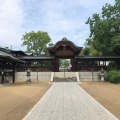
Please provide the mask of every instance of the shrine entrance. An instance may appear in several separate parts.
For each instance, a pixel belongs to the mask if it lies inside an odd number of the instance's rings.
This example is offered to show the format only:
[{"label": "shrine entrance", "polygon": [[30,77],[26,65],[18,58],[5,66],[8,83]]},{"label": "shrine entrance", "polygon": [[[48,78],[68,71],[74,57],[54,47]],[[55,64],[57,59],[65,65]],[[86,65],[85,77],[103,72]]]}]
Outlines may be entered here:
[{"label": "shrine entrance", "polygon": [[59,59],[59,71],[62,72],[70,72],[72,67],[71,63],[71,59]]},{"label": "shrine entrance", "polygon": [[[55,60],[53,64],[54,64],[54,71],[58,72],[62,70],[59,69],[60,65],[61,58],[62,59],[67,60],[65,59],[69,60],[69,65],[67,67],[69,68],[70,66],[70,71],[76,71],[77,65],[75,58],[75,56],[79,56],[77,55],[81,52],[82,48],[83,47],[79,47],[75,45],[70,41],[65,38],[61,39],[63,40],[57,42],[53,47],[48,47],[48,50],[51,55],[51,56],[55,56]],[[64,64],[63,62],[62,64]]]},{"label": "shrine entrance", "polygon": [[[100,71],[102,67],[105,71],[107,68],[107,66],[109,62],[113,61],[120,61],[120,57],[118,56],[81,56],[79,55],[82,49],[82,47],[80,47],[76,46],[73,42],[70,41],[65,38],[63,38],[63,39],[57,42],[54,46],[50,47],[47,48],[50,55],[48,56],[23,56],[22,54],[18,55],[20,54],[16,51],[15,50],[16,56],[20,56],[22,57],[17,57],[21,60],[26,61],[26,63],[21,64],[17,67],[17,71],[25,71],[27,67],[31,68],[32,71],[48,71],[57,72],[61,72],[65,70],[66,71],[74,72],[79,71]],[[68,61],[69,61],[69,65],[66,65],[65,62]],[[62,67],[61,69],[61,63],[62,65],[63,63]]]}]

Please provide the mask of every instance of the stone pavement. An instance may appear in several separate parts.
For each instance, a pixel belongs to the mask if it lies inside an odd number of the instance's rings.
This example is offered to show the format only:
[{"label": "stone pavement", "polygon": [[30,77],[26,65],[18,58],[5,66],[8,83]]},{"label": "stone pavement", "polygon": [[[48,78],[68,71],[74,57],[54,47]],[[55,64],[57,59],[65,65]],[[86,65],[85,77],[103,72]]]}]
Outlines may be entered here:
[{"label": "stone pavement", "polygon": [[94,99],[87,93],[76,83],[68,83],[62,82],[60,83],[53,83],[52,87],[48,90],[48,91],[42,98],[33,108],[23,119],[24,120],[118,120],[118,119]]}]

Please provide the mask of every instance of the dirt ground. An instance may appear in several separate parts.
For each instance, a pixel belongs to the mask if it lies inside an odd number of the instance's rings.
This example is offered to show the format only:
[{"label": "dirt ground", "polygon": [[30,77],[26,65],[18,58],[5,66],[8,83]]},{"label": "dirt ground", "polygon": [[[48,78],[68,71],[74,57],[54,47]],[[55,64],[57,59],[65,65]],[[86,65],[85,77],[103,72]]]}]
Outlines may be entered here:
[{"label": "dirt ground", "polygon": [[118,118],[120,119],[120,84],[114,84],[106,82],[82,82],[82,84],[80,84],[81,87],[94,98],[108,110]]},{"label": "dirt ground", "polygon": [[26,83],[25,81],[19,81],[12,85],[1,87],[0,88],[0,120],[21,120],[31,109],[40,99],[46,92],[50,87],[52,84],[49,83],[49,81],[45,81],[37,82]]},{"label": "dirt ground", "polygon": [[[12,85],[7,86],[3,87],[0,87],[0,120],[21,120],[33,107],[40,99],[46,92],[50,87],[52,84],[49,83],[49,81],[45,81],[37,82],[26,83],[25,81],[19,81]],[[81,82],[83,83],[79,85],[92,96],[100,103],[105,107],[112,113],[117,117],[120,119],[120,85],[103,82]]]}]

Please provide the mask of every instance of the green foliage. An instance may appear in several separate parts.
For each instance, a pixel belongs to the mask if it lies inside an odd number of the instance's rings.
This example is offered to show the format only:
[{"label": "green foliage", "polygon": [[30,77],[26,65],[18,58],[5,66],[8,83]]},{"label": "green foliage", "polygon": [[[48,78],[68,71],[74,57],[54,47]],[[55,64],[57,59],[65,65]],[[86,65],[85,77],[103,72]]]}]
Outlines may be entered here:
[{"label": "green foliage", "polygon": [[59,63],[61,67],[65,67],[69,66],[70,62],[70,60],[68,59],[59,59]]},{"label": "green foliage", "polygon": [[47,44],[50,46],[48,47],[51,47],[55,44],[52,43]]},{"label": "green foliage", "polygon": [[91,42],[90,45],[90,54],[94,56],[98,56],[102,55],[101,51],[98,51],[95,47],[94,42]]},{"label": "green foliage", "polygon": [[93,54],[98,54],[100,53],[97,51],[101,51],[101,53],[100,54],[105,55],[120,55],[119,51],[120,51],[120,20],[120,0],[116,0],[115,3],[115,5],[105,4],[106,5],[102,7],[102,12],[103,13],[99,14],[96,13],[92,15],[92,18],[89,17],[86,23],[87,24],[89,24],[90,28],[90,38],[93,40],[90,43],[92,44],[88,46],[92,49]]},{"label": "green foliage", "polygon": [[120,33],[119,35],[114,37],[113,40],[112,42],[111,40],[111,44],[113,52],[115,55],[119,55],[120,57]]},{"label": "green foliage", "polygon": [[107,67],[107,71],[115,70],[117,70],[115,69],[120,70],[120,61],[110,61],[109,65]]},{"label": "green foliage", "polygon": [[94,42],[96,41],[91,40],[93,39],[87,38],[84,45],[85,45],[85,48],[81,51],[80,55],[85,56],[83,55],[92,56],[99,56],[103,54],[101,52],[96,50],[95,43]]},{"label": "green foliage", "polygon": [[79,54],[83,56],[86,55],[90,55],[90,48],[86,47],[83,49],[82,49],[81,53]]},{"label": "green foliage", "polygon": [[107,72],[107,74],[105,76],[105,81],[111,82],[112,83],[116,83],[116,84],[120,83],[120,71],[114,70]]},{"label": "green foliage", "polygon": [[51,40],[51,39],[48,34],[48,33],[43,31],[39,31],[35,32],[33,31],[28,33],[24,34],[26,35],[23,35],[22,41],[23,39],[23,42],[22,46],[27,46],[27,51],[29,52],[33,52],[34,55],[39,56],[42,54],[44,54],[48,55],[49,54],[47,50],[47,45]]},{"label": "green foliage", "polygon": [[116,62],[115,61],[111,61],[107,67],[107,71],[115,70],[116,68]]}]

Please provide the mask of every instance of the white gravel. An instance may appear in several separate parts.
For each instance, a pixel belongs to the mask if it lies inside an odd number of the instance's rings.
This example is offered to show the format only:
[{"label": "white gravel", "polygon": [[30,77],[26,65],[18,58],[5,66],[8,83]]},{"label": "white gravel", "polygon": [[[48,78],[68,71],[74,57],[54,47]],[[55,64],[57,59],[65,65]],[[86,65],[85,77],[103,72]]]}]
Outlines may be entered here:
[{"label": "white gravel", "polygon": [[48,91],[42,98],[33,108],[23,119],[24,120],[118,120],[117,118],[106,109],[94,99],[87,93],[76,83],[54,83],[50,89]]}]

